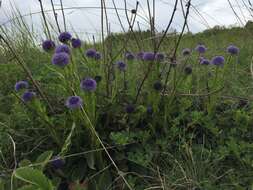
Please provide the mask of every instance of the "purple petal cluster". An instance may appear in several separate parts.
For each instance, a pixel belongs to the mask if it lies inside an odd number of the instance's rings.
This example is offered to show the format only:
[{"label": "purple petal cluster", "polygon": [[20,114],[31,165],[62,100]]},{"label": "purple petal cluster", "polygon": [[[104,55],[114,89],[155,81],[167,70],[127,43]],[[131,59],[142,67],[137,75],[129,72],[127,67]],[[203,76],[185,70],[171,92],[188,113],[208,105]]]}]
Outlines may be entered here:
[{"label": "purple petal cluster", "polygon": [[118,61],[116,64],[119,70],[122,71],[126,71],[126,67],[127,67],[126,63],[122,61]]},{"label": "purple petal cluster", "polygon": [[158,61],[164,61],[165,57],[164,53],[156,53],[155,59]]},{"label": "purple petal cluster", "polygon": [[59,169],[63,168],[63,167],[65,164],[65,160],[64,160],[60,157],[59,156],[55,156],[55,158],[54,156],[51,163],[54,168],[55,169]]},{"label": "purple petal cluster", "polygon": [[143,60],[143,58],[144,52],[142,51],[138,53],[137,54],[137,59],[139,60]]},{"label": "purple petal cluster", "polygon": [[197,45],[197,47],[195,49],[198,53],[203,54],[207,51],[207,49],[204,45],[201,44]]},{"label": "purple petal cluster", "polygon": [[212,64],[218,66],[223,66],[225,61],[225,58],[222,56],[216,56],[212,58],[211,63]]},{"label": "purple petal cluster", "polygon": [[70,33],[68,32],[62,32],[59,36],[58,38],[60,42],[65,43],[69,41],[70,39],[71,41],[71,37],[72,37]]},{"label": "purple petal cluster", "polygon": [[64,44],[62,45],[60,45],[56,47],[55,52],[56,53],[62,53],[63,52],[69,54],[71,53],[71,51],[68,45]]},{"label": "purple petal cluster", "polygon": [[233,45],[231,45],[227,47],[227,52],[231,54],[232,55],[238,55],[239,53],[239,48]]},{"label": "purple petal cluster", "polygon": [[210,60],[206,59],[207,58],[203,58],[200,60],[200,64],[203,65],[210,65]]},{"label": "purple petal cluster", "polygon": [[72,96],[67,99],[65,104],[67,108],[68,107],[70,109],[72,109],[81,108],[83,104],[83,99],[82,101],[81,97],[77,96]]},{"label": "purple petal cluster", "polygon": [[85,90],[86,91],[91,92],[95,91],[97,87],[97,83],[96,80],[95,80],[91,78],[87,78],[83,80],[82,80],[80,85],[81,89]]},{"label": "purple petal cluster", "polygon": [[94,49],[93,48],[86,50],[86,52],[85,53],[88,58],[95,58],[97,53],[98,52]]},{"label": "purple petal cluster", "polygon": [[154,61],[156,56],[155,55],[153,52],[145,52],[143,55],[143,60],[146,61]]},{"label": "purple petal cluster", "polygon": [[71,41],[72,47],[75,48],[80,48],[82,44],[81,40],[80,39],[72,38]]},{"label": "purple petal cluster", "polygon": [[36,95],[36,93],[31,91],[27,91],[22,95],[21,99],[25,102],[28,102],[32,100]]},{"label": "purple petal cluster", "polygon": [[130,61],[135,59],[135,55],[131,52],[126,52],[125,54],[125,58]]},{"label": "purple petal cluster", "polygon": [[15,85],[15,90],[18,91],[22,89],[26,89],[30,86],[29,85],[27,81],[18,81]]},{"label": "purple petal cluster", "polygon": [[63,67],[69,64],[70,60],[70,58],[69,54],[68,54],[64,52],[60,52],[62,53],[57,53],[53,55],[52,60],[52,64],[62,67]]},{"label": "purple petal cluster", "polygon": [[95,57],[93,57],[97,60],[99,60],[103,57],[102,56],[100,52],[96,52]]},{"label": "purple petal cluster", "polygon": [[45,40],[44,42],[43,40],[42,46],[43,50],[47,52],[54,50],[55,46],[55,45],[54,41],[50,40]]}]

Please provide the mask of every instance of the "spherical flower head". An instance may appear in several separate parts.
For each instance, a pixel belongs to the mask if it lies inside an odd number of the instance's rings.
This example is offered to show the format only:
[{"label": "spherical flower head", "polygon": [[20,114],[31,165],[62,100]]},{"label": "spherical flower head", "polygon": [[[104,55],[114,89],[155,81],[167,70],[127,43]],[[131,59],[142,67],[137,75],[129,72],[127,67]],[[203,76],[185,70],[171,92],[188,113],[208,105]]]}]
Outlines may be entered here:
[{"label": "spherical flower head", "polygon": [[138,61],[139,60],[143,60],[143,58],[144,52],[142,51],[138,53],[137,56]]},{"label": "spherical flower head", "polygon": [[143,55],[143,60],[146,61],[154,61],[155,59],[155,54],[152,52],[145,52]]},{"label": "spherical flower head", "polygon": [[155,57],[156,60],[159,61],[164,61],[165,57],[166,56],[162,53],[157,53]]},{"label": "spherical flower head", "polygon": [[22,96],[21,98],[24,102],[28,102],[33,100],[33,98],[37,95],[35,93],[30,91],[26,91]]},{"label": "spherical flower head", "polygon": [[83,104],[83,100],[78,96],[70,96],[72,97],[68,97],[68,99],[67,99],[65,104],[67,108],[68,107],[70,109],[74,109],[81,108]]},{"label": "spherical flower head", "polygon": [[27,81],[18,81],[15,85],[15,90],[18,91],[22,89],[26,89],[30,86],[29,85]]},{"label": "spherical flower head", "polygon": [[95,80],[91,78],[87,78],[81,81],[81,86],[80,84],[81,89],[85,90],[86,91],[91,92],[95,91],[97,87],[97,83],[96,80]]},{"label": "spherical flower head", "polygon": [[161,91],[163,88],[163,86],[161,82],[160,81],[156,81],[153,85],[154,90],[159,91]]},{"label": "spherical flower head", "polygon": [[54,50],[55,46],[55,45],[54,41],[50,40],[45,40],[44,42],[43,40],[42,46],[43,50],[47,52]]},{"label": "spherical flower head", "polygon": [[56,53],[60,53],[64,52],[68,54],[72,53],[71,52],[71,51],[68,45],[64,44],[62,45],[60,45],[56,47],[55,52]]},{"label": "spherical flower head", "polygon": [[85,54],[87,54],[85,55],[89,58],[95,58],[96,54],[97,53],[95,49],[91,48],[92,49],[88,49]]},{"label": "spherical flower head", "polygon": [[186,48],[182,50],[182,55],[185,56],[189,56],[191,53],[191,49],[187,48]]},{"label": "spherical flower head", "polygon": [[102,76],[98,75],[94,77],[95,81],[98,83],[100,83],[102,79]]},{"label": "spherical flower head", "polygon": [[135,106],[131,104],[128,104],[125,108],[126,113],[130,114],[134,112],[135,110]]},{"label": "spherical flower head", "polygon": [[192,67],[188,65],[188,66],[185,67],[184,71],[186,75],[190,75],[192,72]]},{"label": "spherical flower head", "polygon": [[231,45],[227,47],[227,52],[232,55],[238,55],[239,53],[239,48],[233,45]]},{"label": "spherical flower head", "polygon": [[153,108],[150,106],[148,106],[146,112],[147,110],[147,114],[152,115],[153,113]]},{"label": "spherical flower head", "polygon": [[206,52],[207,48],[203,45],[199,44],[201,45],[197,45],[197,47],[195,49],[198,53],[203,54]]},{"label": "spherical flower head", "polygon": [[53,157],[51,164],[52,164],[53,168],[58,169],[59,169],[63,168],[65,164],[65,160],[58,156],[54,156],[56,157]]},{"label": "spherical flower head", "polygon": [[57,53],[53,55],[52,60],[52,64],[62,67],[63,67],[69,64],[70,60],[70,58],[69,54],[68,54],[64,52],[60,53]]},{"label": "spherical flower head", "polygon": [[71,43],[73,48],[80,48],[82,44],[81,40],[80,39],[72,38]]},{"label": "spherical flower head", "polygon": [[210,60],[203,58],[200,60],[200,64],[203,65],[209,65],[210,64]]},{"label": "spherical flower head", "polygon": [[102,57],[100,52],[96,52],[95,57],[93,57],[97,60],[100,60]]},{"label": "spherical flower head", "polygon": [[135,59],[135,55],[134,54],[130,52],[126,52],[125,54],[125,58],[130,61]]},{"label": "spherical flower head", "polygon": [[214,65],[219,66],[223,66],[225,61],[225,58],[222,56],[216,56],[212,58],[211,63]]},{"label": "spherical flower head", "polygon": [[65,43],[69,41],[70,39],[71,41],[71,37],[72,37],[70,33],[68,32],[62,32],[59,36],[58,38],[60,42]]},{"label": "spherical flower head", "polygon": [[126,63],[125,63],[122,61],[118,61],[116,64],[119,70],[122,71],[126,71],[127,66]]}]

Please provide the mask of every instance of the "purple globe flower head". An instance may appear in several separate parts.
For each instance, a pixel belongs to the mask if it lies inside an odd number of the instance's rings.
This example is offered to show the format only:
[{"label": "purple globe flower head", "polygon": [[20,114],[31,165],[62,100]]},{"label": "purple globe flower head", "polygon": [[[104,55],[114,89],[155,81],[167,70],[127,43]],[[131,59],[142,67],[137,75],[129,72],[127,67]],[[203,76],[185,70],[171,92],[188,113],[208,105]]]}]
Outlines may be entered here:
[{"label": "purple globe flower head", "polygon": [[160,81],[156,81],[153,85],[154,90],[159,91],[161,91],[163,89],[163,85]]},{"label": "purple globe flower head", "polygon": [[70,58],[69,54],[68,54],[64,52],[60,52],[62,53],[57,53],[53,55],[52,60],[52,64],[62,67],[63,67],[69,64],[70,60]]},{"label": "purple globe flower head", "polygon": [[147,109],[147,114],[152,115],[153,114],[153,110],[152,106],[148,106]]},{"label": "purple globe flower head", "polygon": [[185,56],[189,56],[191,53],[191,49],[187,48],[186,48],[182,50],[182,55]]},{"label": "purple globe flower head", "polygon": [[135,110],[135,106],[131,104],[128,104],[125,108],[126,113],[130,114],[134,112]]},{"label": "purple globe flower head", "polygon": [[60,45],[56,47],[55,52],[56,53],[60,53],[64,52],[68,54],[72,53],[71,52],[71,51],[68,45],[64,44],[62,45]]},{"label": "purple globe flower head", "polygon": [[72,37],[70,33],[68,32],[62,32],[59,36],[58,38],[60,42],[65,43],[69,41],[70,39],[71,41],[71,37]]},{"label": "purple globe flower head", "polygon": [[225,61],[225,58],[222,56],[216,56],[212,58],[211,63],[212,64],[218,66],[223,66]]},{"label": "purple globe flower head", "polygon": [[93,57],[97,60],[99,60],[103,57],[102,56],[100,52],[96,52],[95,57]]},{"label": "purple globe flower head", "polygon": [[88,49],[85,54],[87,54],[85,55],[89,58],[95,58],[96,54],[97,53],[95,49],[91,48],[92,49]]},{"label": "purple globe flower head", "polygon": [[54,169],[59,169],[63,168],[65,164],[65,160],[58,156],[54,156],[52,160],[51,165],[52,165]]},{"label": "purple globe flower head", "polygon": [[143,58],[144,52],[142,51],[138,53],[137,56],[138,61],[139,60],[143,60]]},{"label": "purple globe flower head", "polygon": [[44,42],[43,40],[42,46],[43,50],[47,52],[54,50],[55,46],[55,45],[54,41],[50,40],[45,40]]},{"label": "purple globe flower head", "polygon": [[96,80],[95,80],[91,78],[87,78],[81,81],[81,86],[80,84],[81,89],[85,90],[86,91],[91,92],[95,91],[97,87],[97,83]]},{"label": "purple globe flower head", "polygon": [[155,59],[155,54],[152,52],[145,52],[143,55],[143,60],[146,61],[154,61]]},{"label": "purple globe flower head", "polygon": [[125,58],[130,61],[135,59],[135,55],[134,54],[130,52],[126,52],[125,54]]},{"label": "purple globe flower head", "polygon": [[82,44],[81,40],[80,39],[72,38],[71,41],[72,47],[75,48],[80,48]]},{"label": "purple globe flower head", "polygon": [[203,54],[205,53],[207,49],[204,45],[200,44],[198,45],[197,45],[195,49],[198,53]]},{"label": "purple globe flower head", "polygon": [[37,94],[31,91],[27,91],[22,95],[21,99],[25,102],[28,102],[33,100],[33,99],[36,95]]},{"label": "purple globe flower head", "polygon": [[15,85],[15,90],[18,91],[22,89],[26,89],[30,86],[29,85],[27,81],[18,81]]},{"label": "purple globe flower head", "polygon": [[163,61],[165,59],[165,55],[162,53],[156,53],[155,59],[158,61]]},{"label": "purple globe flower head", "polygon": [[227,52],[232,55],[238,55],[239,53],[239,48],[233,45],[231,45],[227,47]]},{"label": "purple globe flower head", "polygon": [[127,67],[126,63],[125,63],[122,61],[118,61],[116,64],[119,70],[122,71],[126,71],[126,67]]},{"label": "purple globe flower head", "polygon": [[72,109],[81,108],[83,104],[83,100],[78,96],[70,96],[72,97],[68,97],[68,99],[67,99],[65,104],[67,108],[68,107],[70,109]]},{"label": "purple globe flower head", "polygon": [[210,60],[203,58],[200,60],[200,64],[203,65],[210,65]]}]

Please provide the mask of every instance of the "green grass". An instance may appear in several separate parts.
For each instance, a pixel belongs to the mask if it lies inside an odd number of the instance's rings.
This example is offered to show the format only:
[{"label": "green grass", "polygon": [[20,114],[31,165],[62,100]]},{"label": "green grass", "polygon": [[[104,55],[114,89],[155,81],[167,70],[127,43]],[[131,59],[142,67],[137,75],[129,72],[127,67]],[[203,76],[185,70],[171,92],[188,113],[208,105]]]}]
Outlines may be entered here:
[{"label": "green grass", "polygon": [[[84,180],[88,185],[88,189],[127,189],[127,182],[133,189],[141,190],[153,187],[159,189],[211,189],[253,189],[253,169],[252,86],[252,75],[250,70],[253,50],[253,34],[251,30],[244,28],[215,28],[198,34],[185,34],[180,44],[177,55],[178,67],[169,68],[171,54],[178,36],[167,37],[161,47],[160,51],[166,53],[168,58],[162,63],[156,63],[144,84],[137,102],[135,102],[138,86],[144,77],[150,63],[141,61],[128,61],[125,76],[111,65],[118,60],[124,59],[122,51],[118,56],[118,50],[122,48],[136,53],[140,51],[133,35],[140,39],[141,49],[147,51],[153,50],[149,32],[121,34],[114,34],[106,39],[105,44],[107,54],[102,61],[85,60],[81,53],[93,45],[85,43],[81,50],[72,49],[72,63],[64,69],[55,66],[51,64],[52,53],[43,52],[40,46],[35,45],[29,36],[23,31],[7,32],[9,42],[19,58],[25,63],[31,72],[33,77],[49,100],[53,108],[53,113],[46,102],[38,93],[28,77],[5,44],[1,41],[0,67],[0,189],[10,189],[11,180],[14,190],[28,184],[31,189],[42,187],[49,189],[56,189],[60,182],[67,181],[72,184]],[[181,50],[186,47],[193,48],[199,43],[203,43],[209,48],[205,56],[210,59],[216,55],[224,55],[227,61],[224,67],[204,66],[198,64],[198,55],[195,51],[189,58],[181,56]],[[14,86],[17,80],[29,80],[31,90],[36,91],[37,96],[34,101],[24,104],[20,100],[21,92],[14,92]],[[101,75],[102,80],[94,94],[81,91],[79,78]],[[83,98],[85,105],[83,110],[68,110],[64,104],[65,100],[75,93]],[[57,170],[51,166],[52,155],[59,155],[66,159],[63,169]],[[166,74],[170,69],[170,73],[165,94],[153,90],[153,83],[159,80],[165,85]],[[231,58],[226,52],[226,46],[233,44],[240,48],[240,54]],[[135,113],[127,114],[124,107],[129,104],[135,104]],[[193,73],[187,76],[184,71],[185,65],[190,65]],[[103,150],[96,134],[108,149],[108,154]],[[154,111],[152,115],[146,113],[147,106],[152,106]],[[103,53],[102,44],[96,43],[96,49]],[[45,153],[42,159],[36,160],[44,151],[53,151]],[[109,154],[119,169],[120,173],[107,155]],[[129,38],[128,44],[124,44],[124,38]],[[19,170],[15,170],[15,161],[17,161]],[[160,71],[164,68],[165,72],[159,76]],[[127,89],[123,86],[127,82]],[[32,167],[35,171],[29,171]]]}]

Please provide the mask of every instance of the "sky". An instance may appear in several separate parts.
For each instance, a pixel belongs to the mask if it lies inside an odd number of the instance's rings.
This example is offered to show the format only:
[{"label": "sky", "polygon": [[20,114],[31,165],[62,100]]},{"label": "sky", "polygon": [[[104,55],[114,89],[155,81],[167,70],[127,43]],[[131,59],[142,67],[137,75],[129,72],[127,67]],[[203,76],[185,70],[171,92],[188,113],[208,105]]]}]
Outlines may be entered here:
[{"label": "sky", "polygon": [[[192,0],[192,5],[195,7],[190,10],[190,13],[188,23],[190,31],[194,33],[202,31],[216,25],[223,25],[227,26],[234,25],[240,26],[248,20],[253,19],[250,15],[249,9],[244,6],[243,1],[248,4],[247,0],[230,0],[241,21],[240,23],[229,5],[228,0]],[[69,8],[69,9],[65,11],[67,23],[67,30],[73,32],[73,31],[80,36],[84,36],[89,38],[93,35],[97,35],[101,34],[101,19],[100,0],[63,0],[64,7]],[[18,8],[21,14],[24,15],[31,13],[35,13],[40,10],[39,1],[37,0],[2,0],[2,5],[0,9],[0,24],[6,23],[10,20],[12,11],[11,4]],[[155,10],[156,14],[155,19],[155,26],[158,31],[162,31],[167,25],[171,16],[175,0],[155,0]],[[148,17],[148,11],[147,0],[139,0],[140,4],[137,16],[137,20],[139,23],[141,29],[145,30],[149,28]],[[122,32],[123,30],[116,15],[115,9],[108,9],[107,11],[110,24],[110,28],[112,32]],[[171,27],[179,32],[184,22],[183,15],[180,3],[178,5],[176,14]],[[28,23],[33,23],[33,28],[37,29],[41,28],[41,14],[32,14],[34,15],[25,17]],[[51,10],[50,0],[42,0],[45,11],[48,10],[47,15],[48,20],[54,24],[54,19]],[[119,10],[119,14],[126,31],[128,27],[125,12],[124,10]],[[136,0],[126,0],[127,4],[127,9],[131,10],[131,9],[135,8]],[[124,0],[114,0],[117,8],[121,8],[124,9]],[[63,25],[61,11],[57,11],[57,12],[61,26]],[[108,8],[113,7],[112,0],[105,0]],[[56,8],[60,8],[60,0],[54,0]],[[129,18],[131,15],[129,12]]]}]

